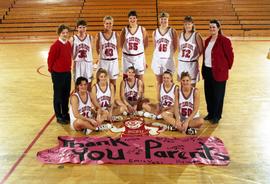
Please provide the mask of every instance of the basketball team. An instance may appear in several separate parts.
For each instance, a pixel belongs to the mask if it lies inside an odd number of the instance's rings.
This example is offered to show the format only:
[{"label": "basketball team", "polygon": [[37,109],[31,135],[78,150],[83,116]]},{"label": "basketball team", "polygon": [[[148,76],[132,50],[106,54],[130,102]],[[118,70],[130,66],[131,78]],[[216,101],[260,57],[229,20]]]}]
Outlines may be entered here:
[{"label": "basketball team", "polygon": [[[183,31],[178,35],[175,29],[169,26],[169,14],[165,12],[160,13],[159,21],[160,26],[152,33],[154,48],[151,67],[156,77],[157,94],[155,94],[158,103],[154,104],[143,95],[146,90],[144,83],[144,74],[146,69],[145,50],[148,46],[148,35],[145,28],[137,24],[137,13],[134,9],[128,13],[129,25],[123,28],[120,35],[113,30],[114,17],[108,16],[103,17],[104,30],[98,33],[94,38],[87,33],[87,21],[78,19],[76,27],[77,33],[69,38],[69,27],[63,24],[58,27],[57,32],[59,38],[51,45],[48,56],[48,70],[51,74],[53,86],[53,104],[57,122],[61,124],[70,124],[71,130],[82,131],[87,135],[93,131],[110,129],[114,121],[122,121],[124,116],[134,115],[161,120],[166,124],[156,123],[157,126],[165,126],[169,130],[173,130],[192,135],[196,134],[196,129],[201,127],[205,119],[214,124],[218,124],[222,117],[222,113],[226,84],[234,58],[234,54],[230,40],[222,34],[220,21],[214,19],[209,22],[209,36],[204,42],[199,33],[195,31],[195,25],[191,16],[186,16],[184,20]],[[203,54],[202,72],[208,115],[203,118],[199,115],[200,92],[196,87],[200,74],[198,59]],[[120,99],[115,99],[116,83],[119,74],[118,53],[122,51],[123,78],[120,84]],[[94,64],[93,55],[94,46],[98,56],[96,78],[96,83],[92,85]],[[75,92],[70,96],[72,77],[75,83]],[[174,53],[178,51],[177,72],[174,59]],[[173,82],[173,76],[176,71],[179,85]],[[73,71],[73,78],[71,72],[71,67]]]}]

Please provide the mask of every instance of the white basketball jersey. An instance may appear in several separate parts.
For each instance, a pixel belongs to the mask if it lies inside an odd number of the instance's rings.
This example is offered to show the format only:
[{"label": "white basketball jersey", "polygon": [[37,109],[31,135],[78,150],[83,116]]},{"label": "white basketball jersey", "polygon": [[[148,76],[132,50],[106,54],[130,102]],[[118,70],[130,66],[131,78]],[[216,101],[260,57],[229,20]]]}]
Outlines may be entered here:
[{"label": "white basketball jersey", "polygon": [[132,86],[129,85],[127,80],[125,80],[125,84],[124,93],[126,100],[130,102],[136,102],[138,99],[138,95],[139,89],[138,80],[136,77],[134,85]]},{"label": "white basketball jersey", "polygon": [[184,95],[182,91],[182,87],[180,90],[179,88],[179,104],[180,112],[180,116],[184,118],[188,118],[193,111],[194,109],[194,100],[195,96],[194,94],[195,88],[192,87],[190,94],[186,97]]},{"label": "white basketball jersey", "polygon": [[82,41],[77,35],[74,35],[73,38],[73,60],[79,62],[85,61],[86,62],[92,62],[93,60],[92,50],[91,43],[91,36],[87,35],[86,36]]},{"label": "white basketball jersey", "polygon": [[199,52],[196,40],[196,36],[197,32],[193,32],[191,36],[187,39],[185,39],[184,35],[183,31],[180,36],[179,43],[180,52],[179,50],[178,60],[181,61],[191,61],[198,60],[199,56]]},{"label": "white basketball jersey", "polygon": [[154,51],[153,56],[158,59],[166,59],[173,58],[173,43],[172,45],[173,37],[173,30],[172,28],[168,28],[167,32],[165,34],[161,34],[159,28],[157,28],[154,33],[155,46],[155,50]]},{"label": "white basketball jersey", "polygon": [[122,51],[124,53],[132,55],[136,55],[144,52],[144,48],[143,35],[142,27],[140,26],[138,26],[137,29],[133,35],[128,28],[129,27],[125,27],[125,40]]},{"label": "white basketball jersey", "polygon": [[[80,97],[78,93],[76,93],[78,92],[74,93],[75,97],[76,95],[79,101],[79,105],[78,108],[79,114],[80,114],[85,117],[90,118],[92,117],[91,110],[91,101],[89,93],[87,91],[87,99],[86,103],[83,102]],[[72,107],[70,109],[70,119],[74,120],[76,119],[73,112]]]},{"label": "white basketball jersey", "polygon": [[108,39],[107,40],[102,32],[100,32],[99,35],[100,40],[99,43],[100,59],[109,60],[117,59],[118,58],[117,43],[117,39],[116,32],[112,32],[112,34],[110,38]]},{"label": "white basketball jersey", "polygon": [[96,86],[96,96],[97,100],[101,107],[101,108],[105,109],[109,107],[110,107],[111,103],[111,92],[110,85],[111,84],[107,83],[107,87],[106,87],[105,91],[102,91],[99,85],[97,83]]},{"label": "white basketball jersey", "polygon": [[169,91],[166,91],[164,84],[162,83],[160,87],[160,106],[163,108],[170,107],[174,105],[175,97],[174,90],[175,92],[175,86],[177,85],[173,84],[170,90],[169,88]]}]

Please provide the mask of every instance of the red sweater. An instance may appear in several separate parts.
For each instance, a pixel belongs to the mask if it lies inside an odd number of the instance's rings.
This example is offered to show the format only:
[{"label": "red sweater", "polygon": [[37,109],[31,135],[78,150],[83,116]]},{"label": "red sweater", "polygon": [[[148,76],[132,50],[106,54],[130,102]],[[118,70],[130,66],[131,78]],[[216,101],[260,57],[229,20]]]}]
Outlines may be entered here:
[{"label": "red sweater", "polygon": [[[234,55],[233,50],[230,40],[224,36],[220,34],[219,34],[215,43],[212,49],[211,57],[212,61],[212,70],[213,76],[216,81],[225,81],[228,79],[229,75],[229,68],[230,70],[233,64],[234,59]],[[205,44],[203,61],[204,63],[205,55],[205,51],[211,39],[211,36],[206,39]],[[202,75],[205,79],[205,66],[203,62],[202,71]]]},{"label": "red sweater", "polygon": [[51,72],[70,72],[71,70],[71,65],[72,51],[70,42],[68,42],[64,44],[60,41],[58,40],[53,43],[53,44],[50,48],[50,49],[47,61],[48,65],[48,71]]}]

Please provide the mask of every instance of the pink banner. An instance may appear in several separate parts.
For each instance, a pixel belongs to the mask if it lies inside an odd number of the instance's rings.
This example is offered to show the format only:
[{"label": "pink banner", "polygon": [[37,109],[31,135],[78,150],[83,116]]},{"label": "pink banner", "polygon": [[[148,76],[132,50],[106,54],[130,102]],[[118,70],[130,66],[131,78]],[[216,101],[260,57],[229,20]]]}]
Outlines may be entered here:
[{"label": "pink banner", "polygon": [[219,165],[228,165],[230,161],[228,153],[224,146],[223,142],[219,138],[213,137],[199,137],[191,136],[180,138],[154,137],[126,137],[116,138],[104,137],[100,138],[86,137],[76,137],[62,136],[58,138],[60,144],[56,147],[38,152],[37,155],[38,160],[44,163],[55,164],[71,163],[82,164],[106,164],[110,163],[115,164],[196,164]]}]

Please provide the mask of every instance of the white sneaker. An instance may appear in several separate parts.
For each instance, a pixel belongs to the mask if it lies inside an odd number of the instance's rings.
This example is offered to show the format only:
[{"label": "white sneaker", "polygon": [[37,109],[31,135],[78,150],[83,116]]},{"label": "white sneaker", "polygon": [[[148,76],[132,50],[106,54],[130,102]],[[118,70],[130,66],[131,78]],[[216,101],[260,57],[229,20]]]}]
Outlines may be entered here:
[{"label": "white sneaker", "polygon": [[167,130],[172,131],[177,131],[176,127],[175,127],[171,125],[167,125]]},{"label": "white sneaker", "polygon": [[86,135],[88,135],[93,131],[90,129],[83,129],[83,133]]},{"label": "white sneaker", "polygon": [[112,128],[112,125],[108,123],[106,124],[101,124],[98,128],[97,126],[96,131],[101,131],[108,130]]},{"label": "white sneaker", "polygon": [[196,135],[197,133],[196,129],[194,128],[187,128],[186,134],[189,135]]},{"label": "white sneaker", "polygon": [[159,120],[163,119],[160,113],[157,117],[156,115],[156,119]]},{"label": "white sneaker", "polygon": [[156,115],[148,112],[145,112],[143,115],[144,117],[152,119],[156,119]]},{"label": "white sneaker", "polygon": [[152,119],[156,120],[157,116],[155,114],[151,114],[151,119]]},{"label": "white sneaker", "polygon": [[151,114],[152,113],[146,112],[142,115],[147,118],[151,118],[152,117]]},{"label": "white sneaker", "polygon": [[144,111],[138,111],[135,113],[139,116],[144,116]]},{"label": "white sneaker", "polygon": [[123,121],[123,117],[121,116],[112,116],[112,121]]}]

